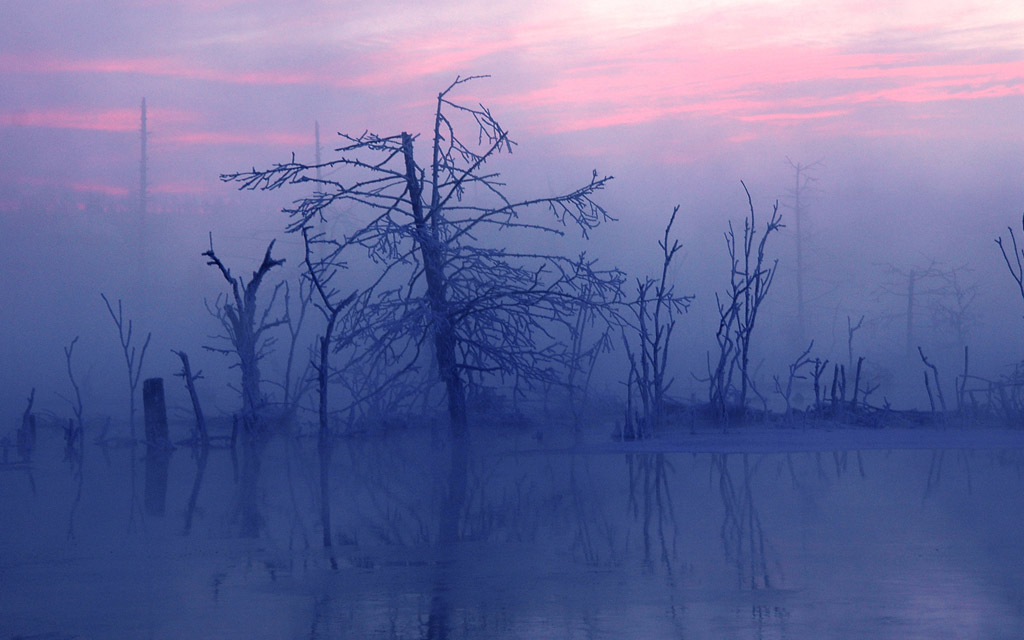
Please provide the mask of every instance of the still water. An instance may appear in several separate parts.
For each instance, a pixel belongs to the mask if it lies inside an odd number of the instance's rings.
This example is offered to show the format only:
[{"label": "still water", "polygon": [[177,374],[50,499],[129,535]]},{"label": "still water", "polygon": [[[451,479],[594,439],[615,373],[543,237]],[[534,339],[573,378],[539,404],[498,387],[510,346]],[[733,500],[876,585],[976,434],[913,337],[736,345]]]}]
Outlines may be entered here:
[{"label": "still water", "polygon": [[1024,451],[1017,449],[849,449],[717,453],[541,448],[528,437],[477,432],[465,457],[421,433],[338,442],[334,451],[330,479],[333,552],[323,551],[315,439],[274,439],[260,452],[213,450],[205,457],[183,448],[164,456],[149,456],[144,448],[86,448],[81,467],[64,461],[58,437],[44,435],[30,465],[10,459],[0,467],[0,638],[1016,638],[1024,638]]}]

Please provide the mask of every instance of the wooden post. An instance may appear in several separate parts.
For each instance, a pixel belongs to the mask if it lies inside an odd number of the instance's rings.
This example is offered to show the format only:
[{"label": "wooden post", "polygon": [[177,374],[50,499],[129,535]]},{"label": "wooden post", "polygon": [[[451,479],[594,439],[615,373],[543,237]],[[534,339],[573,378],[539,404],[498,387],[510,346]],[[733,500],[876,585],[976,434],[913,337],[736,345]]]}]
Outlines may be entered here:
[{"label": "wooden post", "polygon": [[143,388],[146,440],[147,445],[155,447],[166,447],[168,443],[168,433],[167,416],[164,395],[163,378],[151,378],[144,380]]}]

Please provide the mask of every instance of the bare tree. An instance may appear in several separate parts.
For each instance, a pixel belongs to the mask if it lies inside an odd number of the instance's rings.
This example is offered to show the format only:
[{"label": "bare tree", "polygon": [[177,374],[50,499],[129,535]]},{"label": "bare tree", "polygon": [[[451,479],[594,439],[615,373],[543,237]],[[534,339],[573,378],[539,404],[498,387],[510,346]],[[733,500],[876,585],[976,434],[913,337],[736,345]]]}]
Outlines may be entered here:
[{"label": "bare tree", "polygon": [[[377,290],[377,309],[385,319],[375,330],[363,333],[376,351],[389,348],[377,331],[390,331],[425,348],[444,386],[452,435],[460,440],[468,437],[467,386],[489,375],[501,380],[516,376],[535,381],[552,379],[568,358],[565,338],[581,303],[597,308],[620,295],[621,274],[616,270],[602,270],[584,256],[573,258],[508,248],[497,243],[541,234],[562,235],[567,224],[581,229],[584,235],[610,216],[592,198],[611,178],[593,175],[589,183],[562,195],[515,201],[507,197],[498,174],[485,171],[486,161],[514,146],[507,133],[485,107],[460,105],[449,98],[453,90],[473,78],[458,78],[437,96],[426,164],[421,164],[413,150],[418,137],[407,132],[385,136],[366,132],[357,136],[343,135],[337,158],[315,166],[292,161],[271,168],[224,175],[222,179],[239,183],[242,189],[275,189],[295,183],[315,183],[319,189],[286,210],[291,219],[288,230],[296,233],[316,222],[325,222],[331,204],[345,200],[373,213],[370,221],[338,242],[328,260],[336,262],[353,249],[363,249],[380,269],[372,285],[363,291]],[[547,208],[553,220],[525,221],[519,216],[536,207]],[[602,296],[585,300],[580,293],[585,283],[597,288]],[[315,177],[318,169],[344,170],[340,178]],[[470,138],[458,133],[465,123],[476,129]]]},{"label": "bare tree", "polygon": [[118,299],[117,304],[117,314],[105,294],[100,294],[118,330],[119,338],[126,364],[128,377],[129,399],[129,416],[130,436],[133,441],[135,440],[136,391],[140,377],[143,360],[152,334],[148,332],[136,362],[136,346],[132,346],[133,330],[133,322],[129,319],[126,324],[123,312],[122,300]]},{"label": "bare tree", "polygon": [[736,409],[745,410],[748,389],[752,386],[749,371],[750,347],[758,313],[771,288],[777,268],[777,259],[766,265],[765,249],[768,238],[783,227],[777,201],[758,241],[755,211],[746,184],[741,182],[747,197],[749,213],[744,222],[742,244],[737,245],[737,237],[731,221],[725,236],[727,250],[731,261],[730,287],[723,298],[716,293],[720,322],[716,337],[719,346],[717,362],[712,369],[709,353],[708,362],[709,402],[721,417],[727,417],[730,410],[730,398],[735,397]]},{"label": "bare tree", "polygon": [[[610,325],[601,322],[594,308],[588,304],[581,304],[578,308],[570,334],[569,345],[569,364],[566,376],[566,385],[575,434],[580,437],[582,422],[589,397],[590,385],[597,362],[601,355],[613,350],[613,344]],[[596,296],[595,302],[604,295],[598,288],[585,284],[580,289],[581,299],[588,300]]]},{"label": "bare tree", "polygon": [[966,265],[961,265],[940,272],[937,277],[940,282],[930,306],[933,321],[936,328],[945,330],[951,333],[958,351],[967,347],[972,329],[980,323],[973,307],[978,295],[978,285],[968,276],[973,270]]},{"label": "bare tree", "polygon": [[215,254],[211,234],[210,249],[202,254],[208,259],[207,265],[216,266],[230,287],[230,298],[220,295],[212,308],[208,305],[208,309],[221,323],[227,335],[221,337],[230,343],[231,348],[203,347],[209,350],[238,358],[236,365],[241,369],[242,420],[247,435],[255,435],[261,428],[260,412],[265,403],[260,391],[260,374],[258,364],[273,344],[273,339],[265,336],[266,331],[287,322],[287,317],[271,318],[277,296],[283,284],[279,283],[273,290],[269,301],[260,314],[257,298],[259,287],[270,270],[285,263],[283,259],[275,259],[271,256],[275,241],[270,242],[261,263],[248,282],[241,277],[233,277],[231,272]]},{"label": "bare tree", "polygon": [[678,296],[668,280],[671,264],[681,246],[678,240],[670,240],[671,230],[679,209],[678,204],[673,210],[662,237],[659,241],[662,257],[660,279],[647,278],[637,281],[637,297],[629,305],[632,315],[629,325],[637,344],[631,347],[631,339],[623,328],[622,337],[630,366],[628,394],[632,394],[634,387],[640,399],[642,412],[637,419],[632,413],[626,415],[623,437],[638,438],[649,437],[653,431],[661,427],[664,419],[666,394],[673,381],[666,379],[669,347],[677,315],[686,311],[694,296]]},{"label": "bare tree", "polygon": [[917,326],[916,318],[921,300],[935,296],[939,291],[939,280],[944,272],[937,261],[932,259],[926,267],[914,267],[903,269],[891,264],[886,265],[886,279],[875,292],[875,296],[885,295],[905,299],[905,312],[893,314],[888,318],[903,318],[905,322],[905,347],[906,357],[910,358],[916,345],[915,330]]},{"label": "bare tree", "polygon": [[931,379],[934,380],[935,385],[940,404],[943,414],[947,412],[947,407],[944,395],[942,391],[940,379],[937,367],[926,357],[920,345],[917,349],[923,364],[927,368],[924,373],[925,384],[933,414],[936,408],[927,369],[930,369],[932,373]]},{"label": "bare tree", "polygon": [[305,366],[296,373],[296,355],[300,348],[310,346],[303,342],[304,335],[303,328],[314,293],[313,286],[306,277],[298,280],[298,304],[292,305],[292,289],[288,280],[283,281],[283,291],[284,323],[289,335],[289,341],[284,371],[280,382],[272,382],[281,388],[283,409],[286,416],[293,417],[306,394],[313,389],[313,358],[305,359]]},{"label": "bare tree", "polygon": [[182,369],[177,375],[183,378],[193,407],[193,411],[196,422],[196,433],[199,443],[203,449],[207,449],[210,443],[209,436],[205,419],[194,383],[198,379],[202,378],[202,371],[193,372],[190,363],[188,356],[184,351],[173,351],[180,359],[182,363]]},{"label": "bare tree", "polygon": [[72,359],[74,348],[80,337],[76,336],[64,350],[67,371],[74,395],[73,399],[63,398],[71,405],[75,418],[69,421],[68,425],[65,429],[65,458],[73,463],[78,465],[80,469],[84,452],[84,444],[83,405],[80,388],[74,376],[72,365]]},{"label": "bare tree", "polygon": [[807,347],[788,367],[788,377],[784,388],[778,375],[773,376],[775,391],[785,400],[785,415],[787,418],[791,416],[793,411],[792,404],[793,388],[796,380],[804,380],[808,377],[800,372],[805,368],[814,368],[816,365],[816,360],[811,360],[809,357],[814,345],[813,339]]},{"label": "bare tree", "polygon": [[[1024,256],[1024,250],[1020,249],[1017,242],[1013,228],[1008,226],[1007,228],[1012,246],[1012,251],[1008,251],[1007,247],[1004,243],[1002,236],[998,237],[995,241],[999,247],[1003,258],[1012,278],[1016,282],[1020,295],[1024,300],[1024,262],[1022,262],[1022,256]],[[1022,215],[1022,228],[1024,228],[1024,215]],[[1011,255],[1014,257],[1011,262]]]},{"label": "bare tree", "polygon": [[[331,454],[328,403],[328,380],[331,374],[329,359],[336,325],[341,314],[357,297],[356,291],[343,298],[333,282],[342,265],[329,259],[317,259],[314,255],[314,247],[319,244],[328,246],[327,256],[332,256],[336,244],[323,238],[321,234],[313,234],[308,226],[303,229],[305,275],[311,283],[318,297],[317,305],[327,322],[324,332],[318,339],[318,357],[314,367],[317,374],[319,428],[318,433],[318,447],[320,467],[321,518],[323,529],[323,544],[326,549],[332,548],[330,508],[329,473]],[[331,557],[332,567],[337,568],[335,559]]]}]

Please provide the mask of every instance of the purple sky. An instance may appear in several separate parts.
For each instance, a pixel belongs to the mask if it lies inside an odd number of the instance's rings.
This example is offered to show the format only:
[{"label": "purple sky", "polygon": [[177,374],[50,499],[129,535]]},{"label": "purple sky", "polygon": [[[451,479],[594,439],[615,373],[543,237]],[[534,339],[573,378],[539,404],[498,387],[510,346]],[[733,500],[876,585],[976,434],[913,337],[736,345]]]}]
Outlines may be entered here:
[{"label": "purple sky", "polygon": [[[98,293],[127,299],[130,313],[154,334],[153,371],[173,371],[172,349],[187,345],[210,372],[227,365],[219,359],[203,362],[197,346],[213,331],[200,304],[223,286],[199,258],[212,231],[225,258],[242,270],[276,236],[281,251],[295,250],[295,238],[283,237],[285,193],[241,196],[219,174],[314,156],[314,121],[320,121],[324,148],[331,149],[334,132],[422,132],[431,125],[434,97],[458,75],[489,74],[493,77],[459,87],[456,99],[486,104],[519,144],[513,157],[494,162],[518,195],[542,195],[577,186],[594,170],[617,177],[600,199],[622,223],[594,236],[593,254],[636,275],[652,268],[652,248],[672,204],[682,203],[680,287],[699,296],[687,319],[687,355],[698,358],[715,327],[713,293],[724,274],[721,232],[747,210],[739,179],[745,179],[761,212],[793,184],[788,158],[805,163],[821,160],[806,226],[817,343],[824,354],[836,344],[847,314],[890,312],[891,301],[871,301],[884,264],[971,263],[992,312],[985,335],[1016,335],[1021,305],[991,240],[1017,221],[1024,203],[1024,3],[853,0],[780,2],[740,0],[635,4],[610,1],[425,2],[288,2],[6,0],[0,7],[0,268],[3,273],[0,321],[8,330],[0,340],[5,369],[0,404],[17,411],[32,385],[59,393],[67,387],[60,345],[81,333],[83,371],[100,361],[90,393],[99,394],[109,376],[121,374],[110,361],[111,329]],[[148,104],[150,209],[160,242],[138,247],[126,224],[138,191],[139,102]],[[790,228],[776,247],[784,272],[779,284],[776,334],[791,314],[793,234]],[[141,254],[150,263],[148,302],[127,284]],[[898,341],[881,325],[873,341],[882,352]],[[41,205],[88,214],[38,217]],[[991,339],[993,361],[1007,355],[1006,343]],[[104,209],[109,194],[122,206]]]},{"label": "purple sky", "polygon": [[1010,155],[1018,171],[1024,132],[1024,5],[1016,2],[964,2],[849,0],[825,2],[663,2],[636,9],[633,3],[609,1],[388,2],[90,1],[8,0],[0,24],[0,136],[0,187],[10,193],[54,188],[132,195],[137,183],[139,101],[147,97],[151,135],[151,188],[154,193],[222,194],[218,173],[313,152],[313,120],[323,123],[325,147],[332,131],[420,129],[428,123],[432,96],[457,75],[488,73],[494,78],[470,86],[460,95],[489,105],[520,143],[536,144],[554,163],[571,156],[587,168],[636,164],[667,174],[694,171],[722,159],[772,153],[764,162],[784,163],[786,154],[809,160],[854,154],[871,166],[893,150],[912,149],[914,165],[933,160],[940,181],[953,155],[974,163],[992,153]]}]

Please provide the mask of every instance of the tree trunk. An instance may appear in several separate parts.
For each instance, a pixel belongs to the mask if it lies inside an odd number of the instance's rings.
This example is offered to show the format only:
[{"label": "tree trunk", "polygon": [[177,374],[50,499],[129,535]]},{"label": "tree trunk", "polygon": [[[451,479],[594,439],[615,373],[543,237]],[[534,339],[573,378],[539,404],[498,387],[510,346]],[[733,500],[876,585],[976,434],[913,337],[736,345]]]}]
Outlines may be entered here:
[{"label": "tree trunk", "polygon": [[[440,239],[427,224],[423,211],[422,184],[416,173],[411,135],[403,133],[403,151],[410,202],[417,234],[416,238],[424,265],[424,271],[427,287],[427,299],[432,313],[436,361],[439,374],[446,387],[451,434],[456,439],[465,439],[468,435],[468,424],[466,412],[465,386],[459,374],[457,365],[455,332],[448,311],[446,287],[447,282],[443,270],[443,258]],[[431,215],[439,215],[439,211],[432,211]]]},{"label": "tree trunk", "polygon": [[202,410],[194,383],[195,378],[192,373],[190,366],[190,362],[187,355],[184,351],[176,351],[183,364],[182,374],[185,380],[187,389],[189,393],[196,421],[196,425],[200,439],[200,444],[204,449],[209,447],[209,437],[204,415]]},{"label": "tree trunk", "polygon": [[329,472],[331,457],[331,448],[327,399],[327,390],[330,340],[337,317],[337,313],[332,313],[329,318],[325,334],[320,339],[320,359],[318,371],[319,411],[319,423],[318,448],[320,467],[321,518],[323,529],[323,545],[325,549],[330,549],[332,545],[330,507]]},{"label": "tree trunk", "polygon": [[244,433],[248,436],[252,436],[257,433],[259,422],[259,410],[261,403],[259,385],[260,377],[256,352],[256,337],[252,335],[251,322],[247,324],[243,320],[243,326],[237,327],[243,334],[239,356],[242,377],[243,415]]}]

